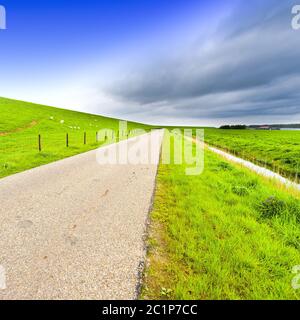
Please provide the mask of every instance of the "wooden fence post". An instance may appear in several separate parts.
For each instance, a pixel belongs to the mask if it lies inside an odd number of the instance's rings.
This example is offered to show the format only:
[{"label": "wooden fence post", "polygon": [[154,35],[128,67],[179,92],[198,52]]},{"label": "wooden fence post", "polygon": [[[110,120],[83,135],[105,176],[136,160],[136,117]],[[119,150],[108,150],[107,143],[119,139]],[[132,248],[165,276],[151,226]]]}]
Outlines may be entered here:
[{"label": "wooden fence post", "polygon": [[69,147],[69,136],[67,132],[66,137],[66,147]]},{"label": "wooden fence post", "polygon": [[42,150],[41,140],[41,136],[39,133],[38,138],[38,144],[39,152],[43,151]]},{"label": "wooden fence post", "polygon": [[84,132],[84,144],[85,146],[87,141],[86,136],[86,132]]}]

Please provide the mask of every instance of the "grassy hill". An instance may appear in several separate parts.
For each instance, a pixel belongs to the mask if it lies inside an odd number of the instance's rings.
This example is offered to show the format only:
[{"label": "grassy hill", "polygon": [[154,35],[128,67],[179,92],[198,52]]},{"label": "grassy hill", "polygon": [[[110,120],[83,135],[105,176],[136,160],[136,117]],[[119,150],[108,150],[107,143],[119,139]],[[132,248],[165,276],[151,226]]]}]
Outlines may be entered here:
[{"label": "grassy hill", "polygon": [[[104,142],[96,142],[96,132],[102,129],[113,129],[117,133],[119,125],[119,120],[100,116],[46,106],[3,98],[0,98],[0,178],[28,169],[57,160],[96,148]],[[149,126],[137,123],[128,122],[128,130],[138,129],[149,129]],[[42,151],[39,151],[39,147],[38,138],[40,134]],[[69,145],[67,148],[66,137],[68,133]],[[86,133],[86,144],[84,144],[84,136]]]}]

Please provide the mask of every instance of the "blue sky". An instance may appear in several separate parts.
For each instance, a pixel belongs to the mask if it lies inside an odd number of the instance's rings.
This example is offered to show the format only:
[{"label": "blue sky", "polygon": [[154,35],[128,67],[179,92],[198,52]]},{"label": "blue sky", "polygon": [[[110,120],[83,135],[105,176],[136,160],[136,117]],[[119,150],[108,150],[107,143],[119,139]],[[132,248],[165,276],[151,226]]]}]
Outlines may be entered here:
[{"label": "blue sky", "polygon": [[291,29],[291,9],[294,1],[267,0],[263,1],[221,0],[208,1],[194,0],[107,0],[103,1],[37,0],[0,0],[0,4],[5,6],[7,13],[7,30],[0,30],[0,96],[9,97],[94,113],[153,123],[180,124],[211,124],[232,123],[291,122],[300,121],[299,96],[300,75],[299,44],[300,33]]}]

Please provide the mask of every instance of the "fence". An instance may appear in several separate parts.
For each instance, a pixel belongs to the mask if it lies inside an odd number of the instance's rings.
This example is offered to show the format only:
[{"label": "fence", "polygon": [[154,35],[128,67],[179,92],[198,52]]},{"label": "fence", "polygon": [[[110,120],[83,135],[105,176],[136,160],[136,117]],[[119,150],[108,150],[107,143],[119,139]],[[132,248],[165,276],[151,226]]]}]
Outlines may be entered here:
[{"label": "fence", "polygon": [[0,153],[13,153],[17,151],[20,152],[27,150],[32,152],[36,151],[41,152],[53,151],[57,149],[68,148],[83,148],[96,147],[106,143],[115,142],[139,135],[140,134],[139,130],[131,130],[127,132],[123,131],[110,131],[105,132],[99,131],[101,132],[68,132],[54,133],[26,134],[15,136],[12,135],[0,137]]},{"label": "fence", "polygon": [[[113,140],[113,136],[109,137],[105,137],[105,139],[101,140],[99,138],[99,134],[100,133],[96,132],[94,137],[91,136],[91,133],[89,133],[89,138],[87,132],[83,132],[82,135],[74,134],[73,135],[67,132],[63,135],[57,136],[58,135],[52,136],[48,134],[38,134],[36,141],[36,147],[39,152],[45,151],[45,150],[49,149],[49,144],[62,147],[63,144],[65,148],[74,147],[81,147],[93,145],[96,146],[105,142],[109,140]],[[53,149],[53,146],[50,148]]]},{"label": "fence", "polygon": [[107,132],[103,131],[91,131],[55,132],[49,133],[45,132],[37,133],[27,132],[2,136],[0,136],[0,178],[27,169],[43,164],[94,149],[102,145],[117,142],[132,137],[137,136],[145,132],[138,129],[126,132],[107,130]]}]

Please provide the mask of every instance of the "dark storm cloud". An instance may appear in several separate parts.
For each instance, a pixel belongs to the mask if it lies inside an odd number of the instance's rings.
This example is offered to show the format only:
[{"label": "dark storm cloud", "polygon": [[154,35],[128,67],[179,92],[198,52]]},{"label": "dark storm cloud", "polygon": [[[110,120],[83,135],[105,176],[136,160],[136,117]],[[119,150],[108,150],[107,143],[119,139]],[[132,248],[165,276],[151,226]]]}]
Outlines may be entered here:
[{"label": "dark storm cloud", "polygon": [[300,86],[300,33],[291,29],[291,11],[293,1],[273,1],[254,1],[248,4],[237,7],[229,19],[222,23],[219,30],[209,45],[198,43],[192,54],[190,48],[186,49],[186,54],[171,60],[153,62],[141,70],[137,70],[127,75],[126,79],[114,84],[110,89],[110,93],[125,103],[134,103],[136,107],[131,110],[132,113],[139,113],[184,118],[233,118],[266,115],[272,116],[276,115],[289,116],[300,114],[300,97],[298,93]]}]

